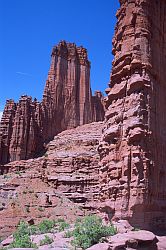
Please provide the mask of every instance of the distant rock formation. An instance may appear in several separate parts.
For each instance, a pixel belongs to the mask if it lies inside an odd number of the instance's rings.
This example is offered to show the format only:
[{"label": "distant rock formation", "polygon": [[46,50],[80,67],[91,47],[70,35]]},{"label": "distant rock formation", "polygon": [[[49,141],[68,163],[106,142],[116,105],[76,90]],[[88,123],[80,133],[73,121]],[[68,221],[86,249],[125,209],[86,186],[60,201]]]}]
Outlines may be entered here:
[{"label": "distant rock formation", "polygon": [[25,95],[21,97],[18,103],[16,103],[12,100],[7,100],[1,121],[0,128],[0,163],[4,164],[10,161],[33,158],[42,152],[44,143],[50,141],[58,133],[64,130],[76,127],[83,124],[89,123],[93,121],[98,121],[103,120],[104,116],[103,99],[101,92],[96,92],[94,98],[91,93],[90,82],[90,61],[89,63],[86,49],[82,47],[78,47],[73,43],[67,43],[63,41],[53,48],[51,58],[51,64],[47,79],[42,101],[32,100],[32,98]]},{"label": "distant rock formation", "polygon": [[101,210],[106,211],[110,218],[126,218],[137,227],[159,229],[163,230],[166,225],[166,150],[166,54],[166,1],[136,0],[134,1],[120,0],[120,8],[117,13],[117,23],[113,40],[113,53],[115,57],[113,61],[113,66],[109,88],[106,90],[107,96],[106,104],[107,110],[105,116],[105,124],[103,130],[103,135],[99,150],[101,158],[100,179],[101,184],[100,197],[103,202]]},{"label": "distant rock formation", "polygon": [[5,163],[9,161],[13,161],[21,159],[27,159],[34,156],[42,150],[43,146],[42,142],[43,142],[41,127],[41,120],[42,122],[41,115],[41,104],[35,100],[33,102],[31,97],[26,96],[22,96],[17,104],[12,100],[7,100],[5,109],[2,118],[0,128],[0,158],[2,163]]}]

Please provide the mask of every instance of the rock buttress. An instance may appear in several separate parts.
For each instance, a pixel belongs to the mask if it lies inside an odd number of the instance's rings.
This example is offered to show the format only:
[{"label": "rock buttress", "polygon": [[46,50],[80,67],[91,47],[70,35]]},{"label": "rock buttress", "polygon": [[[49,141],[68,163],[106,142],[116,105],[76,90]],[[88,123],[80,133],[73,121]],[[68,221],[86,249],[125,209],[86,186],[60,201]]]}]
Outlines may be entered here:
[{"label": "rock buttress", "polygon": [[121,6],[117,13],[117,23],[113,40],[113,53],[115,57],[112,64],[113,65],[109,88],[106,91],[107,95],[105,121],[102,140],[99,148],[101,159],[100,181],[101,185],[100,196],[102,202],[102,211],[106,211],[110,217],[119,218],[127,218],[136,226],[147,228],[163,228],[166,224],[164,212],[166,208],[166,129],[166,117],[165,113],[166,107],[166,32],[166,2],[161,0],[157,1],[144,0],[132,1],[125,1],[120,1]]}]

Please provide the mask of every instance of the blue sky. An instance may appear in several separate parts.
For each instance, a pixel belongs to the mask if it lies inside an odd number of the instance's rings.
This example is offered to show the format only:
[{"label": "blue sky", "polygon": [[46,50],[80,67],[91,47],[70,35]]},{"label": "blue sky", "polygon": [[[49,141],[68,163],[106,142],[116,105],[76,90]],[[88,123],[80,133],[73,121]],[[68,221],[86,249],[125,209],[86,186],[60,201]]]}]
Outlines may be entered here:
[{"label": "blue sky", "polygon": [[28,94],[41,100],[44,87],[50,63],[50,54],[53,46],[61,40],[65,40],[69,42],[75,42],[78,46],[81,45],[88,49],[88,53],[91,64],[91,81],[92,91],[99,89],[103,91],[107,86],[110,76],[111,64],[113,57],[111,53],[112,43],[112,39],[114,32],[114,28],[116,21],[115,15],[119,5],[118,0],[28,0],[0,0],[0,111],[2,111],[6,100],[12,98],[17,102],[21,94]]}]

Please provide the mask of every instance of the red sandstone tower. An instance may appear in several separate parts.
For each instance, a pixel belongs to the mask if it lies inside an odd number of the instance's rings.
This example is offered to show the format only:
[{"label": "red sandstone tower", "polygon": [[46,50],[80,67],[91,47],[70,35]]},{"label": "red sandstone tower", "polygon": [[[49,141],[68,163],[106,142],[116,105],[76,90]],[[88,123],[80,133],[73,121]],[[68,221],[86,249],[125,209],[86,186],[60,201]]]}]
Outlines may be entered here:
[{"label": "red sandstone tower", "polygon": [[[43,132],[46,139],[50,138],[54,135],[63,130],[68,129],[94,121],[94,114],[92,97],[90,85],[90,62],[88,61],[87,50],[82,47],[78,47],[73,43],[66,43],[65,41],[61,41],[58,45],[53,48],[52,53],[51,60],[51,64],[47,79],[43,97],[42,105],[45,110],[44,115],[44,121],[46,118],[47,123],[43,125],[44,130]],[[98,112],[101,112],[101,107]]]},{"label": "red sandstone tower", "polygon": [[117,13],[117,23],[113,40],[113,53],[115,57],[113,61],[113,67],[110,81],[110,85],[106,92],[108,96],[106,101],[107,111],[105,115],[105,125],[101,144],[99,148],[101,159],[101,192],[102,210],[107,212],[110,217],[127,219],[136,226],[147,228],[162,228],[166,226],[166,215],[165,217],[166,206],[166,116],[165,112],[166,108],[166,1],[160,0],[120,0],[120,8]]}]

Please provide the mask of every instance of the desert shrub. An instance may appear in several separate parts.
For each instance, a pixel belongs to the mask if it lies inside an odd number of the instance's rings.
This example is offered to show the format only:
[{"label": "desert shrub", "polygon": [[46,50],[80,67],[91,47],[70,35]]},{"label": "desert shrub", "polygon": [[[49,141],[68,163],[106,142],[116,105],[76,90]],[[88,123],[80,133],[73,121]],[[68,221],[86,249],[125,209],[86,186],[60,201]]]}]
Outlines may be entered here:
[{"label": "desert shrub", "polygon": [[81,247],[84,249],[85,249],[93,245],[98,243],[102,237],[107,237],[105,236],[113,235],[117,233],[115,228],[111,225],[109,226],[105,226],[102,224],[102,220],[98,216],[94,215],[90,216],[85,216],[82,220],[81,222],[76,222],[75,227],[75,228],[73,231],[74,240],[72,242],[73,245],[77,247]]},{"label": "desert shrub", "polygon": [[69,230],[65,232],[64,236],[65,238],[69,238],[73,236],[73,231],[69,231]]},{"label": "desert shrub", "polygon": [[23,221],[21,221],[18,226],[16,231],[13,235],[13,239],[14,239],[12,243],[11,242],[10,247],[15,248],[27,248],[34,247],[32,248],[36,247],[36,244],[32,243],[31,239],[30,238],[30,229],[28,223],[27,223]]},{"label": "desert shrub", "polygon": [[39,234],[40,233],[39,229],[37,225],[31,225],[30,227],[30,231],[31,235]]},{"label": "desert shrub", "polygon": [[14,234],[14,238],[19,237],[21,237],[25,235],[30,235],[29,224],[26,222],[22,221],[18,224],[16,232]]},{"label": "desert shrub", "polygon": [[40,246],[50,244],[53,242],[53,239],[46,235],[45,234],[45,238],[44,239],[40,241]]},{"label": "desert shrub", "polygon": [[25,235],[20,238],[16,237],[18,238],[15,238],[13,242],[10,246],[14,248],[28,248],[33,247],[33,243],[31,241],[30,237],[27,235]]},{"label": "desert shrub", "polygon": [[70,226],[67,222],[63,221],[61,222],[59,222],[59,226],[58,229],[60,232],[65,230],[65,229],[70,227]]},{"label": "desert shrub", "polygon": [[45,219],[46,220],[43,220],[38,226],[38,230],[39,228],[40,233],[45,233],[52,232],[52,230],[56,224],[55,221],[53,221]]}]

